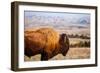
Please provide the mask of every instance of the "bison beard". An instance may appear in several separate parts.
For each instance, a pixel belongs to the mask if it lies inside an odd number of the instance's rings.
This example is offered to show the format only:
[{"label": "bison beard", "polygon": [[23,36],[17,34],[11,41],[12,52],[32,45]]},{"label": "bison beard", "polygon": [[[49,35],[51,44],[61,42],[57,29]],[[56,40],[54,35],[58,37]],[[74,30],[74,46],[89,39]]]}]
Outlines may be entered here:
[{"label": "bison beard", "polygon": [[62,34],[60,35],[54,30],[50,28],[41,28],[35,31],[25,31],[24,42],[25,47],[24,52],[25,50],[25,55],[29,57],[33,56],[37,54],[41,54],[41,62],[43,60],[47,60],[51,58],[60,53],[62,53],[62,54],[64,57],[67,53],[69,49],[69,40],[66,34]]}]

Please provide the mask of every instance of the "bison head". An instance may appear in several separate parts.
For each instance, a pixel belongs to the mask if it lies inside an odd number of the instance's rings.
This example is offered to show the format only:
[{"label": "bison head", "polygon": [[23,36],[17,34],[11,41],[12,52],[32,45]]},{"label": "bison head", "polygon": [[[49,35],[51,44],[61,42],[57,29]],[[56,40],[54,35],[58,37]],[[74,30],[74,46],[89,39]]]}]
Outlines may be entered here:
[{"label": "bison head", "polygon": [[64,33],[60,35],[60,41],[59,39],[60,46],[60,50],[63,56],[67,56],[66,55],[69,49],[69,40],[66,34]]}]

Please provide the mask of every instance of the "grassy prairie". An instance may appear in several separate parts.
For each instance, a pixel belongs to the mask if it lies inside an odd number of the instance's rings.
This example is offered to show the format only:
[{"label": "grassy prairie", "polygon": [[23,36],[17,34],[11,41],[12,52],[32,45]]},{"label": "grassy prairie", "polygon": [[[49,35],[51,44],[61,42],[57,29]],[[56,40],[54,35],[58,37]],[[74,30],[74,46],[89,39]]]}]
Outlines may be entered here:
[{"label": "grassy prairie", "polygon": [[90,48],[70,48],[70,49],[67,55],[66,54],[66,59],[85,59],[90,58]]},{"label": "grassy prairie", "polygon": [[86,39],[76,38],[69,38],[70,44],[75,44],[81,42],[79,41],[85,42],[86,41],[90,41],[90,39]]},{"label": "grassy prairie", "polygon": [[[71,59],[86,59],[90,58],[90,48],[70,48],[70,49],[66,55],[66,56],[61,55],[63,54],[59,54],[49,60],[62,60],[66,59],[64,60]],[[30,58],[26,56],[25,56],[24,60],[27,61],[40,61],[41,55],[39,54],[34,56],[33,56]]]},{"label": "grassy prairie", "polygon": [[[85,59],[90,58],[90,49],[91,51],[90,47],[74,47],[72,48],[71,46],[67,54],[66,55],[66,56],[61,55],[63,54],[59,54],[50,59],[51,60],[63,60],[66,59],[64,60],[71,59]],[[81,42],[90,41],[90,39],[86,39],[76,38],[69,38],[70,44],[73,44],[71,45],[79,43],[81,40]],[[33,56],[30,58],[26,56],[24,56],[24,61],[40,61],[41,57],[41,55],[39,54],[34,56]],[[29,30],[27,31],[35,31],[31,29]]]}]

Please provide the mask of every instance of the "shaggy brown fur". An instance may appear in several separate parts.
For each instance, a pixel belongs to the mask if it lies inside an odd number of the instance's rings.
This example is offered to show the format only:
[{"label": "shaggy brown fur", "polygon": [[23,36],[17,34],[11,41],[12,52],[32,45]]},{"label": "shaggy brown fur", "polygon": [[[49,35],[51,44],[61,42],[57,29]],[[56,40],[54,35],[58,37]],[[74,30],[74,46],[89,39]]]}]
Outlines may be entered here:
[{"label": "shaggy brown fur", "polygon": [[53,29],[51,28],[41,28],[35,31],[25,31],[25,55],[27,55],[29,57],[33,56],[37,54],[41,54],[41,60],[47,60],[53,57],[59,53],[61,53],[65,56],[69,48],[69,41],[67,37],[66,38],[66,34],[60,35]]}]

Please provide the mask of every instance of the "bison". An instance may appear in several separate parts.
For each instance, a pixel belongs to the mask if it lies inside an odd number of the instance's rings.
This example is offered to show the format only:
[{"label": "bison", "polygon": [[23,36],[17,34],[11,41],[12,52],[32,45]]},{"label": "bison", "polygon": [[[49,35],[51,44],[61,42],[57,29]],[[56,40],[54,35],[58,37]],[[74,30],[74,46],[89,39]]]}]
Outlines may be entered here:
[{"label": "bison", "polygon": [[37,54],[41,54],[41,62],[43,60],[47,60],[51,58],[60,53],[64,56],[66,55],[69,49],[69,40],[66,34],[62,33],[64,34],[60,34],[53,29],[51,28],[42,28],[38,29],[34,31],[25,31],[24,39],[25,51],[25,55],[29,57],[33,56]]}]

